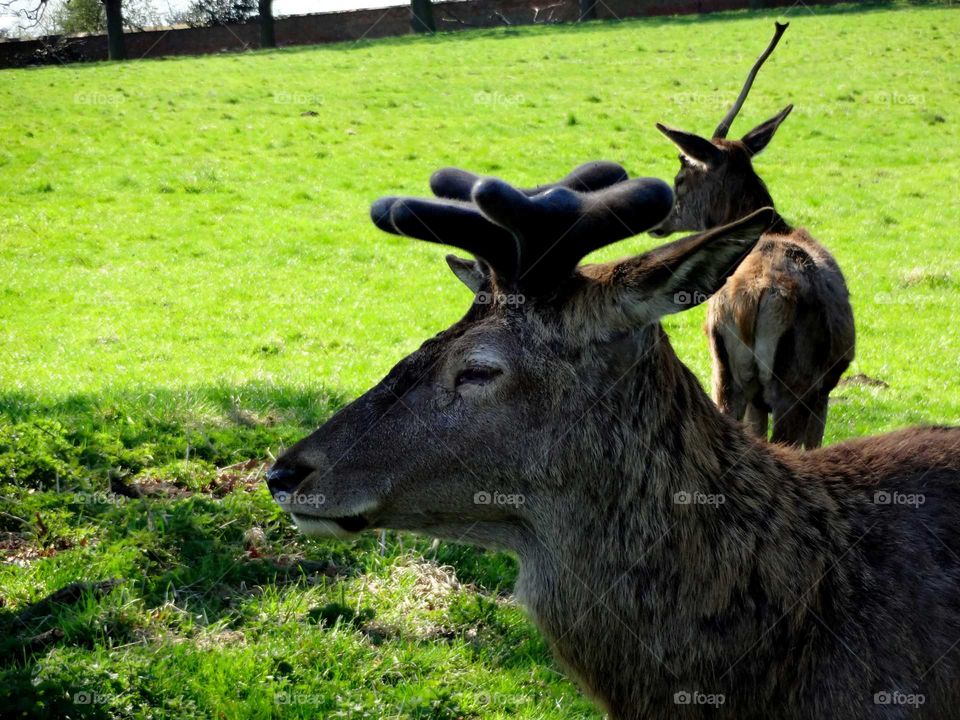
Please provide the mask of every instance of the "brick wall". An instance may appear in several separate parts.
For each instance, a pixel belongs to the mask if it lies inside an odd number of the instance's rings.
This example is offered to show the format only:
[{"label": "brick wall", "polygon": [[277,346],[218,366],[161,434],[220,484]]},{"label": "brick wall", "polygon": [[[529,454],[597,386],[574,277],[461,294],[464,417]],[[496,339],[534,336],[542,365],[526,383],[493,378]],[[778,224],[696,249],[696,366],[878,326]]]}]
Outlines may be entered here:
[{"label": "brick wall", "polygon": [[[392,8],[306,15],[279,19],[274,27],[278,46],[325,43],[401,35],[411,33],[409,5]],[[578,17],[578,0],[467,0],[463,2],[434,2],[434,15],[438,30],[451,30],[512,24],[526,24],[548,20],[572,22]],[[158,57],[168,55],[193,55],[242,50],[257,47],[259,34],[256,22],[226,26],[132,32],[124,34],[128,58]],[[106,36],[59,37],[51,36],[35,40],[0,42],[0,68],[66,62],[104,60],[107,56]],[[748,7],[790,5],[795,0],[604,0],[596,5],[597,17],[603,19],[656,15],[701,13]]]}]

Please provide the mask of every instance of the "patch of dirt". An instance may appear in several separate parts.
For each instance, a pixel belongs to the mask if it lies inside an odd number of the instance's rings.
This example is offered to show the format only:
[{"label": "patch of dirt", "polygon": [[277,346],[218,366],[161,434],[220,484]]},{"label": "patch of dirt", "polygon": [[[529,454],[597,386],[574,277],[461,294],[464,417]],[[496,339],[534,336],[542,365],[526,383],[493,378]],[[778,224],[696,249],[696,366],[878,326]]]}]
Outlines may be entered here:
[{"label": "patch of dirt", "polygon": [[208,485],[205,490],[216,496],[221,497],[238,489],[250,492],[254,491],[260,483],[271,462],[257,459],[252,459],[217,469],[217,479]]},{"label": "patch of dirt", "polygon": [[252,411],[235,406],[227,412],[227,416],[230,421],[238,425],[245,427],[252,427],[271,426],[275,425],[277,421],[277,417],[272,414],[261,415]]},{"label": "patch of dirt", "polygon": [[225,630],[220,632],[199,634],[194,640],[195,647],[202,650],[220,649],[226,646],[242,646],[246,644],[246,638],[243,632],[235,630]]},{"label": "patch of dirt", "polygon": [[[216,478],[202,488],[202,493],[221,498],[234,491],[254,492],[261,482],[270,462],[258,459],[251,459],[221,468],[217,468]],[[198,494],[194,490],[160,478],[155,479],[148,476],[136,482],[126,483],[118,479],[111,479],[111,492],[125,497],[137,498],[182,499]]]},{"label": "patch of dirt", "polygon": [[900,283],[902,287],[914,287],[918,286],[935,287],[951,287],[954,282],[951,272],[940,269],[934,269],[922,267],[915,267],[902,274]]},{"label": "patch of dirt", "polygon": [[45,547],[38,544],[34,538],[19,533],[3,532],[0,536],[0,563],[10,564],[25,568],[41,558],[52,557],[65,550],[71,549],[77,545],[85,546],[89,543],[85,538],[78,543],[62,538]]},{"label": "patch of dirt", "polygon": [[889,384],[880,379],[870,377],[862,373],[857,374],[841,379],[838,385],[842,387],[851,386],[875,387],[884,388],[890,388]]},{"label": "patch of dirt", "polygon": [[319,580],[319,576],[330,577],[340,577],[344,575],[343,569],[331,562],[324,562],[309,560],[300,554],[278,554],[274,553],[263,529],[257,525],[248,529],[244,535],[244,559],[265,561],[277,569],[286,571],[286,574],[301,577],[305,576],[309,580]]},{"label": "patch of dirt", "polygon": [[164,480],[148,478],[126,486],[130,492],[124,491],[119,491],[115,488],[111,488],[118,494],[125,495],[129,497],[142,498],[181,499],[194,495],[194,491]]},{"label": "patch of dirt", "polygon": [[43,556],[42,551],[35,545],[33,541],[17,533],[7,532],[0,534],[0,558],[4,563],[16,565],[20,567],[26,567],[33,561]]}]

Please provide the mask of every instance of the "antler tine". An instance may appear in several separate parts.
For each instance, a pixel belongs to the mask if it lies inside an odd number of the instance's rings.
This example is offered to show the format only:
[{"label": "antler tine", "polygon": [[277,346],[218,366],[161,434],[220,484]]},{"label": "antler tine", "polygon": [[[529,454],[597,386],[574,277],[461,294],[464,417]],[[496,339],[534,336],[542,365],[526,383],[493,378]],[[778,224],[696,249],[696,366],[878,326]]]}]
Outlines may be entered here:
[{"label": "antler tine", "polygon": [[[621,181],[592,192],[581,192],[559,184],[532,196],[500,179],[489,177],[478,179],[473,183],[469,202],[461,200],[385,197],[371,206],[371,217],[376,225],[387,232],[454,246],[469,252],[489,266],[497,287],[519,287],[530,293],[547,292],[571,275],[580,259],[598,248],[646,231],[660,223],[673,206],[671,187],[659,179],[647,178]],[[572,177],[584,178],[613,177],[611,165],[588,171],[583,166],[563,180],[565,184]],[[457,177],[460,183],[469,174],[459,171],[446,177]]]},{"label": "antler tine", "polygon": [[516,278],[519,258],[517,240],[511,233],[489,221],[470,203],[448,200],[435,200],[401,197],[386,197],[375,201],[371,207],[371,218],[377,227],[390,233],[457,247],[472,254],[486,263],[502,281],[508,281]]},{"label": "antler tine", "polygon": [[721,139],[726,137],[736,117],[743,105],[760,68],[778,44],[781,37],[790,24],[775,22],[775,34],[764,51],[754,63],[735,102],[715,130],[712,137]]},{"label": "antler tine", "polygon": [[642,178],[624,181],[591,193],[582,193],[563,187],[556,187],[533,197],[528,197],[518,189],[498,179],[488,178],[476,182],[471,196],[481,211],[495,223],[512,231],[519,240],[518,283],[534,291],[544,289],[568,276],[582,258],[594,250],[645,231],[661,222],[671,211],[674,196],[669,185],[658,179]]},{"label": "antler tine", "polygon": [[[628,179],[628,175],[625,169],[617,163],[606,161],[595,161],[580,165],[558,182],[518,190],[528,196],[536,195],[556,187],[563,187],[583,192],[589,192],[602,189]],[[431,190],[437,197],[461,200],[470,200],[473,187],[481,177],[468,171],[457,168],[444,168],[435,172],[430,179]]]}]

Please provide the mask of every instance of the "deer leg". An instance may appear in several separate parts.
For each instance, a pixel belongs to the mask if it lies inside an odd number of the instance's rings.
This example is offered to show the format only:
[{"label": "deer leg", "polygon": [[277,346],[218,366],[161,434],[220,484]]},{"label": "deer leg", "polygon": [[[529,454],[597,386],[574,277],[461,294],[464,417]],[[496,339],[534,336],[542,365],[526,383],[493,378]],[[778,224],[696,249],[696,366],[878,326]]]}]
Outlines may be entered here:
[{"label": "deer leg", "polygon": [[804,448],[808,450],[820,447],[823,439],[828,411],[828,393],[824,393],[819,396],[814,404],[810,406],[811,411],[804,437]]},{"label": "deer leg", "polygon": [[811,409],[814,404],[810,397],[799,396],[793,393],[785,386],[780,384],[777,388],[771,403],[773,411],[773,426],[771,436],[771,442],[801,446],[805,439],[808,425],[812,414]]},{"label": "deer leg", "polygon": [[743,420],[746,407],[746,399],[743,389],[739,387],[733,376],[729,358],[719,331],[714,330],[709,333],[711,351],[713,358],[713,398],[721,411],[737,420]]},{"label": "deer leg", "polygon": [[768,410],[760,401],[759,397],[747,404],[744,421],[752,433],[765,440],[768,436],[769,415]]},{"label": "deer leg", "polygon": [[745,396],[743,392],[729,376],[729,370],[727,376],[722,382],[717,383],[715,376],[715,400],[721,411],[739,421],[743,421],[745,415],[747,404]]}]

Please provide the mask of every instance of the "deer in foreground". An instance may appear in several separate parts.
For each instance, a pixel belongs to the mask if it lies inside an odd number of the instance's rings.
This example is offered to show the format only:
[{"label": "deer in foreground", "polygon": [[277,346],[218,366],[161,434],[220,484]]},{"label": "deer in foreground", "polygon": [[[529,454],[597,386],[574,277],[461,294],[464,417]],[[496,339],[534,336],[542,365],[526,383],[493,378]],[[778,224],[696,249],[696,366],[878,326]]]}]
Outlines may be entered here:
[{"label": "deer in foreground", "polygon": [[[753,252],[709,303],[706,329],[713,359],[713,398],[725,412],[745,422],[755,434],[767,438],[769,413],[774,417],[771,440],[814,448],[822,443],[828,409],[828,396],[854,358],[855,335],[853,314],[845,281],[835,259],[805,229],[791,227],[779,213]],[[696,231],[727,223],[774,203],[765,185],[753,169],[751,159],[766,147],[792,108],[792,104],[736,141],[726,136],[743,103],[762,64],[775,47],[787,25],[778,23],[773,39],[753,67],[735,103],[714,132],[712,140],[657,124],[658,128],[680,149],[680,169],[675,180],[675,205],[667,219],[652,232],[661,237],[677,231]]]},{"label": "deer in foreground", "polygon": [[[960,689],[960,428],[915,428],[807,452],[757,439],[710,401],[692,372],[677,358],[659,320],[689,306],[675,302],[678,292],[701,298],[719,290],[779,216],[770,208],[621,261],[577,267],[584,254],[657,225],[671,209],[672,193],[660,180],[634,179],[582,193],[561,186],[530,196],[495,178],[478,178],[468,200],[384,198],[371,208],[375,224],[389,232],[462,248],[478,259],[453,263],[471,291],[495,301],[472,303],[463,318],[399,362],[383,380],[281,455],[266,477],[279,504],[306,534],[344,538],[369,528],[388,528],[514,551],[520,563],[516,592],[562,664],[613,720],[718,718],[750,720],[957,718]],[[524,302],[497,302],[496,297],[523,295]]]}]

